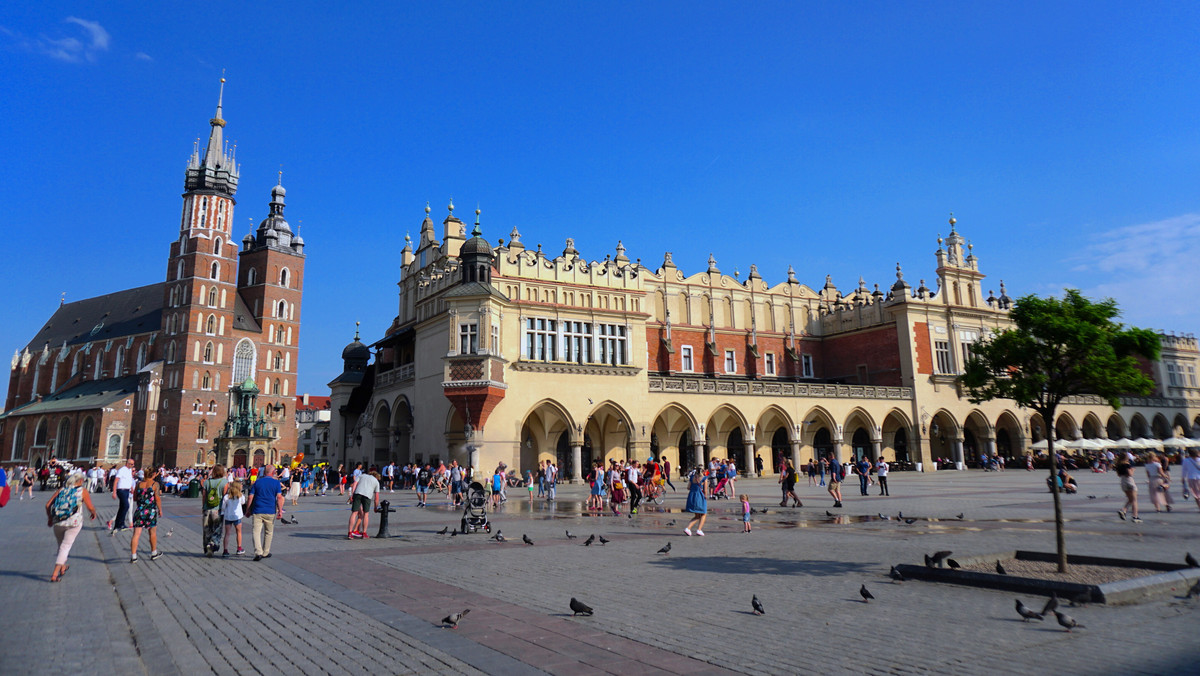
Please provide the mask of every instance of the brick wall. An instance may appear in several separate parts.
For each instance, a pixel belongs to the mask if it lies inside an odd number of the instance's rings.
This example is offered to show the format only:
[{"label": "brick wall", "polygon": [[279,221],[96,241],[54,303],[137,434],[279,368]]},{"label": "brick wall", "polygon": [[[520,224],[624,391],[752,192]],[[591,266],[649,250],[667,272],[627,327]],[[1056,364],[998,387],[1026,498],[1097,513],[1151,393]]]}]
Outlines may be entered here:
[{"label": "brick wall", "polygon": [[923,322],[915,322],[913,328],[915,341],[916,353],[917,373],[929,375],[932,375],[934,371],[934,366],[931,340],[929,334],[929,327],[927,323]]},{"label": "brick wall", "polygon": [[[901,364],[898,335],[895,325],[888,325],[827,338],[821,343],[821,358],[823,377],[842,380],[849,383],[894,386],[901,385]],[[867,372],[866,382],[862,382],[859,371],[859,365],[865,365]]]}]

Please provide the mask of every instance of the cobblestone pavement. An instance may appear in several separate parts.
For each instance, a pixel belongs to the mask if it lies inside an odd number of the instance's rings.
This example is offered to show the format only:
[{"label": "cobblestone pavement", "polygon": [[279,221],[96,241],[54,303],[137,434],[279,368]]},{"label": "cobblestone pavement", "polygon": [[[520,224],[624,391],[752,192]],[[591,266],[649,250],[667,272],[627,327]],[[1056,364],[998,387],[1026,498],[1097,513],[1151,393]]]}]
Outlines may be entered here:
[{"label": "cobblestone pavement", "polygon": [[[632,518],[582,513],[583,488],[561,486],[557,502],[528,502],[520,489],[490,519],[509,541],[500,544],[484,534],[437,535],[441,528],[458,526],[460,515],[441,495],[419,510],[411,493],[384,493],[394,504],[390,538],[347,541],[345,497],[309,497],[288,512],[300,523],[277,526],[272,558],[256,563],[246,557],[206,559],[200,555],[198,501],[167,497],[160,532],[161,560],[128,563],[129,536],[89,524],[73,549],[71,573],[59,584],[47,584],[55,547],[41,508],[49,494],[0,509],[0,571],[7,601],[0,608],[8,648],[0,653],[0,673],[349,673],[670,673],[679,674],[1022,673],[1047,668],[1066,674],[1200,673],[1200,599],[1182,600],[1183,590],[1133,606],[1067,608],[1085,628],[1067,633],[1054,623],[1023,623],[1013,610],[1013,593],[914,581],[895,585],[885,577],[891,563],[920,563],[923,554],[946,548],[964,557],[1020,548],[1053,551],[1053,515],[1041,471],[892,473],[892,497],[860,497],[855,482],[845,484],[843,509],[835,509],[823,488],[800,486],[803,509],[778,508],[778,486],[770,479],[738,481],[764,515],[756,515],[753,534],[742,534],[737,501],[711,501],[707,537],[685,537],[682,490]],[[1200,509],[1181,501],[1173,514],[1157,514],[1145,503],[1142,524],[1120,521],[1115,514],[1123,499],[1113,475],[1085,474],[1079,495],[1064,496],[1070,553],[1181,562],[1186,551],[1200,555]],[[456,631],[439,627],[442,616],[468,607],[473,610]],[[597,609],[593,617],[573,617],[566,605],[572,595]],[[116,513],[112,499],[100,494],[101,523]],[[750,612],[752,593],[766,605],[765,617]],[[581,545],[593,532],[611,540],[607,545]],[[857,596],[864,583],[876,597],[869,605]],[[655,554],[669,541],[670,555]],[[1032,608],[1043,599],[1025,597]]]}]

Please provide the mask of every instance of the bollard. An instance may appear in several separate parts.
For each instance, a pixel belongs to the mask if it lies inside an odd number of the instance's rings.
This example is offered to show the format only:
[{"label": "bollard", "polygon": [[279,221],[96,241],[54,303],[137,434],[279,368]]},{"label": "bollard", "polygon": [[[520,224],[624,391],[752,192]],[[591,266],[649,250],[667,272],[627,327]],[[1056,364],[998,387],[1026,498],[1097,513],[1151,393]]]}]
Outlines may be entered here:
[{"label": "bollard", "polygon": [[390,501],[381,501],[377,511],[380,513],[380,526],[376,538],[387,538],[391,537],[389,533],[389,512],[393,512],[397,510],[390,508]]}]

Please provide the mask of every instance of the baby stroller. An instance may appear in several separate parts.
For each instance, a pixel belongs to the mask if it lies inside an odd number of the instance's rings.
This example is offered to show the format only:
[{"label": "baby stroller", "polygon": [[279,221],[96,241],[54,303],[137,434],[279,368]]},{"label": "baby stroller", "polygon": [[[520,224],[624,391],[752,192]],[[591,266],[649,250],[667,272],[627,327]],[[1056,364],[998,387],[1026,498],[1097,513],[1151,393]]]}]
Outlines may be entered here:
[{"label": "baby stroller", "polygon": [[482,528],[486,532],[490,533],[490,523],[486,515],[487,500],[483,486],[478,481],[472,481],[469,486],[464,504],[464,512],[461,522],[461,531],[464,535],[470,532],[475,532]]},{"label": "baby stroller", "polygon": [[716,480],[716,484],[712,490],[711,499],[729,499],[729,494],[725,491],[730,480],[728,477],[722,476]]}]

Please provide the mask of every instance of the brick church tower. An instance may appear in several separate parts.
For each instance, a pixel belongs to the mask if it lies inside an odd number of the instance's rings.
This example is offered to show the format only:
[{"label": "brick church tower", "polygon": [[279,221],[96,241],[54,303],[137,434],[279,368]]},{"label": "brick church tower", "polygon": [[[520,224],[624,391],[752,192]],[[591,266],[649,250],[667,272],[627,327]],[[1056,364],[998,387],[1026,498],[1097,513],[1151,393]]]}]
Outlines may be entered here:
[{"label": "brick church tower", "polygon": [[296,379],[300,314],[304,264],[303,239],[293,235],[283,215],[285,190],[280,183],[273,188],[267,216],[255,235],[247,234],[240,249],[232,237],[239,171],[234,152],[224,142],[222,106],[224,78],[206,149],[195,148],[187,166],[179,238],[171,244],[164,289],[163,330],[163,388],[159,424],[155,428],[155,461],[173,465],[212,462],[211,454],[191,450],[211,448],[229,414],[229,389],[250,379],[259,385],[261,412],[271,423],[277,442],[262,458],[246,457],[243,462],[278,462],[296,449],[292,404]]}]

